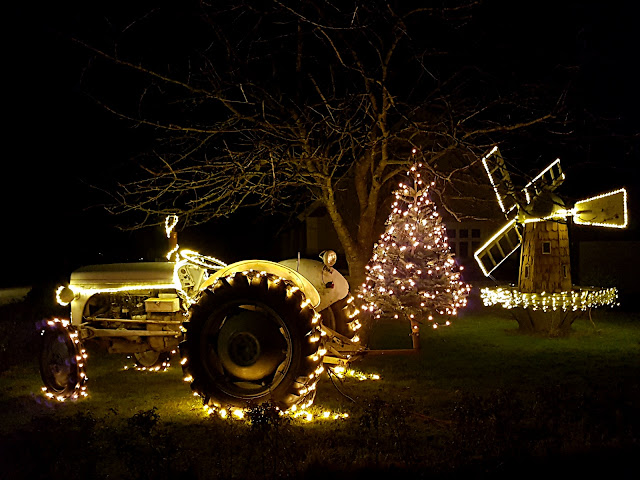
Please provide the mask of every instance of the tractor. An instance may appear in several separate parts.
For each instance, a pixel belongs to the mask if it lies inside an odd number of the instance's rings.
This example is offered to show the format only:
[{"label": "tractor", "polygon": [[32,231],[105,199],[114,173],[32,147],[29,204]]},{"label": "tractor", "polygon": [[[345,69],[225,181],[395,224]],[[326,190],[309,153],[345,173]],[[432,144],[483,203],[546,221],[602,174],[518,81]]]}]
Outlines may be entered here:
[{"label": "tractor", "polygon": [[51,318],[43,322],[40,369],[45,396],[62,401],[86,395],[86,344],[91,343],[110,353],[132,355],[140,368],[165,369],[172,353],[179,351],[185,380],[210,408],[246,408],[268,402],[285,411],[294,406],[302,408],[313,404],[317,382],[325,367],[346,366],[364,352],[357,334],[361,322],[347,281],[334,266],[337,258],[334,251],[322,252],[319,260],[299,258],[282,261],[248,260],[227,265],[218,259],[189,250],[179,250],[174,236],[175,245],[168,256],[171,261],[110,264],[86,266],[71,272],[69,284],[58,287],[56,298],[61,305],[70,305],[70,318]]}]

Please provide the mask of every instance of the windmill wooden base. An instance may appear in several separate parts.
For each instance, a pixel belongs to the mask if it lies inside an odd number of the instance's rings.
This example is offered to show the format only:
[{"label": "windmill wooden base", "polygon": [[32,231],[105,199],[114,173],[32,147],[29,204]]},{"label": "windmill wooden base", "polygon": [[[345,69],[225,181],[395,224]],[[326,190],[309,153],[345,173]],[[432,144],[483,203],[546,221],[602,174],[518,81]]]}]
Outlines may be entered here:
[{"label": "windmill wooden base", "polygon": [[550,337],[564,337],[569,336],[572,324],[583,312],[579,311],[547,311],[533,310],[531,307],[526,309],[513,309],[509,311],[518,324],[520,332],[528,334],[539,334]]}]

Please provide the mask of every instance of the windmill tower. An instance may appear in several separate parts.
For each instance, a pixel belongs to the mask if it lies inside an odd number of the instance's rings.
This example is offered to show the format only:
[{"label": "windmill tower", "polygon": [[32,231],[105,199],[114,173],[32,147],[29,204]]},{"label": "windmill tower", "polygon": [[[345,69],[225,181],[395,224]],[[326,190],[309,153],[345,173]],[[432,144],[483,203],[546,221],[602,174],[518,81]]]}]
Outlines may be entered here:
[{"label": "windmill tower", "polygon": [[505,224],[482,246],[473,254],[485,276],[490,277],[492,272],[521,247],[520,264],[517,287],[490,289],[483,289],[482,293],[485,304],[500,303],[507,308],[522,307],[537,310],[581,310],[614,302],[617,297],[616,289],[602,289],[574,287],[571,277],[568,222],[599,227],[625,228],[628,222],[626,190],[623,188],[579,201],[569,208],[555,192],[566,178],[558,158],[522,188],[514,187],[499,148],[495,147],[481,160],[496,196],[497,201],[506,219]]}]

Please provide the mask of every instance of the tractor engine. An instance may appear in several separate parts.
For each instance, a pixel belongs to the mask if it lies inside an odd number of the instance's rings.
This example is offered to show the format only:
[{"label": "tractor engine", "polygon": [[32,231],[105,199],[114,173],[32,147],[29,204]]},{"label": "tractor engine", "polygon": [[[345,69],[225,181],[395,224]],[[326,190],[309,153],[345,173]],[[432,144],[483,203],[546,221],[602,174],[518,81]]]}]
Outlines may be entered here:
[{"label": "tractor engine", "polygon": [[92,296],[85,305],[83,319],[87,339],[93,339],[110,353],[127,353],[140,354],[151,351],[158,352],[165,352],[176,348],[181,338],[180,326],[185,319],[180,307],[180,300],[176,293],[159,293],[154,296],[133,294],[129,291],[119,293],[103,293]]}]

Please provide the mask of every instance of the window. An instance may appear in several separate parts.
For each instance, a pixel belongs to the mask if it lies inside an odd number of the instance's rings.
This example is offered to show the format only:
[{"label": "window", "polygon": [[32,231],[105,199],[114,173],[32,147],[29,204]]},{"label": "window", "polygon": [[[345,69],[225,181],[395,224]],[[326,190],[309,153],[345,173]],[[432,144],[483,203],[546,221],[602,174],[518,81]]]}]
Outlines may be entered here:
[{"label": "window", "polygon": [[542,253],[545,254],[550,254],[551,252],[551,246],[550,242],[542,242]]},{"label": "window", "polygon": [[480,229],[473,229],[472,228],[471,233],[472,238],[480,238]]},{"label": "window", "polygon": [[454,254],[456,254],[457,253],[456,248],[456,244],[454,243],[452,243],[448,246],[450,247],[450,252]]},{"label": "window", "polygon": [[474,253],[478,250],[480,246],[480,242],[475,241],[473,242],[472,243],[472,252]]},{"label": "window", "polygon": [[447,228],[446,230],[448,238],[453,239],[457,238],[456,237],[456,231],[455,229],[451,229]]},{"label": "window", "polygon": [[564,278],[568,278],[568,269],[566,264],[565,264],[563,265],[562,266],[563,276]]},{"label": "window", "polygon": [[460,229],[459,234],[460,238],[468,238],[469,234],[469,233],[468,229]]},{"label": "window", "polygon": [[469,256],[468,253],[468,243],[466,242],[460,242],[459,245],[459,256],[462,258],[466,258]]},{"label": "window", "polygon": [[526,265],[524,269],[524,278],[529,278],[529,276],[530,270],[528,265]]}]

